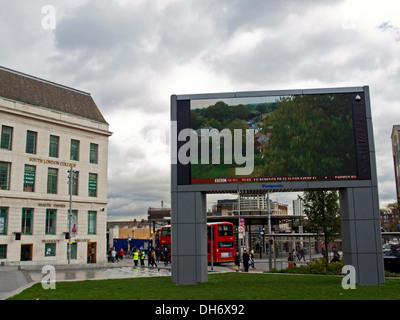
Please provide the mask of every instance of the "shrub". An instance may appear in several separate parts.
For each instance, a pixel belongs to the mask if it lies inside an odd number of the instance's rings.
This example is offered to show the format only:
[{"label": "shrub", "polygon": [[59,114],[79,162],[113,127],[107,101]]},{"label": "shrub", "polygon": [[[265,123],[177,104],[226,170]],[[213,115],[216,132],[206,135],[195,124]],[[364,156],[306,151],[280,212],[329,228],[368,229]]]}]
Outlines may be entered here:
[{"label": "shrub", "polygon": [[326,267],[326,263],[325,258],[319,258],[321,259],[316,259],[306,263],[306,265],[292,266],[281,270],[273,269],[269,272],[278,273],[283,273],[306,274],[313,274],[334,275],[341,275],[341,271],[343,267],[343,262],[342,258],[339,262],[332,262],[328,263],[328,267]]}]

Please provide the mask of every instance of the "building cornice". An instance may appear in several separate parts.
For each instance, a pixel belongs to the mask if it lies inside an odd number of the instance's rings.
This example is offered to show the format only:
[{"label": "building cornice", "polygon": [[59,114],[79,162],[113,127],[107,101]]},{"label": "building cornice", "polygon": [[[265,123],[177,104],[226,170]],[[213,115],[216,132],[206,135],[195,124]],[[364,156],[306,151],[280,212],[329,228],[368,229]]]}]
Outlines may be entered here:
[{"label": "building cornice", "polygon": [[[66,113],[46,108],[2,97],[0,97],[0,112],[13,114],[19,117],[23,117],[37,121],[54,124],[54,125],[68,127],[79,130],[91,132],[107,136],[111,136],[113,134],[108,129],[108,124]],[[39,114],[28,109],[41,109],[43,114]]]}]

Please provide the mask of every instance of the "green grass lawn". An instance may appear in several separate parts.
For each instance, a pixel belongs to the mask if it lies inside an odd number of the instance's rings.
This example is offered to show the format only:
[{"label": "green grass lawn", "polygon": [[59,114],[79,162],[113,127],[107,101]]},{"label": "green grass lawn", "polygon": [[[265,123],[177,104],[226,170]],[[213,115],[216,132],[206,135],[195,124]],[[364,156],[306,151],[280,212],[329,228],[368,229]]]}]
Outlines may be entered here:
[{"label": "green grass lawn", "polygon": [[226,273],[222,274],[209,274],[208,282],[195,285],[177,285],[171,282],[171,277],[161,277],[81,281],[75,282],[62,282],[56,283],[56,290],[44,290],[40,282],[9,299],[14,300],[119,300],[300,300],[365,300],[370,299],[377,300],[381,299],[386,300],[400,300],[400,279],[386,279],[385,284],[378,286],[365,286],[357,285],[355,290],[344,290],[341,285],[342,277],[317,275],[305,275],[234,273]]}]

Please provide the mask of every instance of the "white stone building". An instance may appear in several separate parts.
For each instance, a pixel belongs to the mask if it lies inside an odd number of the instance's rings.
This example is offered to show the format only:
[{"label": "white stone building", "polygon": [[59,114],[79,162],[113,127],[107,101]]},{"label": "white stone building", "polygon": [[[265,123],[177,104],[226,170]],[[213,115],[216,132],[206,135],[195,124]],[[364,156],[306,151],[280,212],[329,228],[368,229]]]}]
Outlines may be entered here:
[{"label": "white stone building", "polygon": [[[97,262],[106,262],[107,173],[108,163],[108,139],[111,134],[109,127],[90,94],[5,68],[0,67],[0,223],[0,264],[53,264]],[[71,228],[69,228],[69,211],[70,199],[68,170],[71,166],[75,172],[75,182],[72,187],[72,202]],[[72,255],[67,254],[70,246]]]}]

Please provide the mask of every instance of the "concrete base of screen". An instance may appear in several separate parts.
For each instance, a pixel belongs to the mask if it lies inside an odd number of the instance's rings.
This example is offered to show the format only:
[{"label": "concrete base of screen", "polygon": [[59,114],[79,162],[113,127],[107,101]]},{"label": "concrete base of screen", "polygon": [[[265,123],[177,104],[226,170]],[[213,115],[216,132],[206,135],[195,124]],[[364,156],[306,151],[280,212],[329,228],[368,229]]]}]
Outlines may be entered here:
[{"label": "concrete base of screen", "polygon": [[340,190],[341,218],[343,254],[344,265],[350,265],[354,266],[356,273],[356,283],[363,285],[378,285],[384,283],[384,275],[383,260],[379,214],[378,195],[377,187],[370,187],[368,188],[349,188]]},{"label": "concrete base of screen", "polygon": [[[378,193],[376,187],[357,187],[353,188],[340,189],[340,195],[343,253],[344,264],[354,266],[356,273],[356,283],[363,285],[378,285],[384,283],[384,275],[378,203]],[[172,282],[181,285],[189,285],[208,281],[206,227],[206,194],[202,192],[172,192]]]},{"label": "concrete base of screen", "polygon": [[207,253],[206,194],[199,192],[172,192],[172,207],[174,208],[172,216],[172,237],[171,241],[172,249],[172,281],[177,284],[184,285],[195,284],[201,282],[206,282],[208,278]]}]

